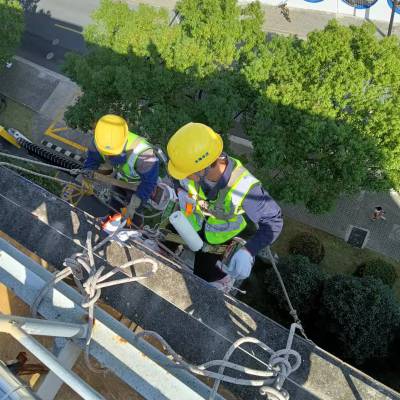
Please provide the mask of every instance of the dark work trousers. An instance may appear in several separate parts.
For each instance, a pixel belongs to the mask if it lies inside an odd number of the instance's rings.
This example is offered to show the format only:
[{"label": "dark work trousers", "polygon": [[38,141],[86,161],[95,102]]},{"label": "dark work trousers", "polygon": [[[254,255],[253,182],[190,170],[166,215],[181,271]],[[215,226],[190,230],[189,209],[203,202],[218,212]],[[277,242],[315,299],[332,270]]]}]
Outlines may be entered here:
[{"label": "dark work trousers", "polygon": [[[194,274],[207,281],[208,282],[213,282],[221,279],[225,277],[226,275],[220,268],[216,266],[216,262],[222,259],[224,255],[220,255],[211,253],[207,253],[200,250],[195,253]],[[256,226],[252,222],[247,220],[247,225],[245,229],[238,236],[246,240],[253,235],[256,230]],[[166,242],[167,247],[174,251],[177,249],[178,245],[176,243]],[[204,234],[204,225],[202,230],[198,232],[199,235],[204,242],[206,242]],[[165,228],[172,232],[177,233],[173,226],[170,224]],[[226,242],[221,244],[229,244],[230,240]]]},{"label": "dark work trousers", "polygon": [[[195,274],[208,282],[213,282],[221,279],[225,277],[226,275],[216,264],[217,261],[222,259],[224,255],[220,255],[198,251],[195,256],[194,269],[194,274]],[[247,226],[238,236],[244,239],[248,239],[255,232],[256,228],[254,224],[250,221],[247,221]],[[203,229],[199,233],[200,237],[205,241]],[[230,240],[229,241],[223,244],[228,244]]]}]

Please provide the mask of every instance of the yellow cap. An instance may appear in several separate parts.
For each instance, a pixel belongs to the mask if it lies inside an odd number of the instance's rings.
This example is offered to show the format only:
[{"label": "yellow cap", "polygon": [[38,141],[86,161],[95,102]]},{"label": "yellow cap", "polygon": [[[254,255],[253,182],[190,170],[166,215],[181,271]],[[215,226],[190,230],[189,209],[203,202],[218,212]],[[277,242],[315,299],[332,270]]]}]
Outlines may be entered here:
[{"label": "yellow cap", "polygon": [[208,126],[200,123],[195,123],[191,122],[180,128],[170,139],[167,146],[167,151],[169,158],[168,167],[168,171],[171,176],[176,179],[183,179],[196,172],[203,170],[213,163],[221,155],[223,148],[223,142],[221,136],[215,132]]},{"label": "yellow cap", "polygon": [[123,152],[128,136],[128,127],[126,121],[122,117],[108,113],[99,119],[96,125],[94,135],[95,145],[101,154],[113,156],[121,154]]}]

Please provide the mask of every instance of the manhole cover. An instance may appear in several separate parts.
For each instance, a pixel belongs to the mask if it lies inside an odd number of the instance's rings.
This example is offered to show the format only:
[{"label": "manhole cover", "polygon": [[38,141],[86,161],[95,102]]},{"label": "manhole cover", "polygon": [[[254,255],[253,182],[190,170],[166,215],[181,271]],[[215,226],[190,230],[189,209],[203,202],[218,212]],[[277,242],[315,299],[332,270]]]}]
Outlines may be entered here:
[{"label": "manhole cover", "polygon": [[364,247],[369,231],[365,229],[353,226],[348,237],[347,242],[353,246],[356,247],[360,248]]}]

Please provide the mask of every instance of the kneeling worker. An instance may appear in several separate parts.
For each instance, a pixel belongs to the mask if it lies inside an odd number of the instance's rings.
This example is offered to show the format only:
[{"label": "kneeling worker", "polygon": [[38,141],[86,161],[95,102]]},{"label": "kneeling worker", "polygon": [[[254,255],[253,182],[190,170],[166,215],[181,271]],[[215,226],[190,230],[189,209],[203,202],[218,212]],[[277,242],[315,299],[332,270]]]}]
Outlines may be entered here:
[{"label": "kneeling worker", "polygon": [[133,194],[129,193],[130,199],[127,208],[127,216],[132,218],[136,210],[147,202],[156,186],[159,174],[159,161],[151,146],[144,138],[129,131],[126,121],[121,117],[116,115],[108,114],[100,118],[96,125],[94,133],[94,137],[87,153],[87,157],[83,169],[96,170],[100,168],[101,164],[105,164],[115,171],[115,178],[129,182],[136,182],[140,181],[138,188]]},{"label": "kneeling worker", "polygon": [[[247,241],[246,245],[235,252],[226,271],[233,279],[245,279],[250,275],[255,257],[260,250],[274,242],[282,231],[283,221],[280,208],[264,189],[261,184],[240,162],[223,152],[223,142],[221,136],[202,123],[189,123],[182,127],[170,138],[167,148],[169,158],[168,169],[169,174],[178,181],[177,186],[181,209],[185,210],[185,204],[193,204],[194,212],[187,217],[196,231],[211,245],[218,245],[229,242],[234,236],[246,236],[247,218],[258,228]],[[223,282],[226,275],[216,264],[217,256],[199,251],[196,255],[194,269],[194,273],[209,282]]]}]

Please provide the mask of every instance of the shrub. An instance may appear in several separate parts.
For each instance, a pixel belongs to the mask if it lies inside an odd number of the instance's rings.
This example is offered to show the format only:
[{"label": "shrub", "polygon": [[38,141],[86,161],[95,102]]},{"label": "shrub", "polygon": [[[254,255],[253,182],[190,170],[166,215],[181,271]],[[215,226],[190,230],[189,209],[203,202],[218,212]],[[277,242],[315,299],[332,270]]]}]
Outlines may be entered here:
[{"label": "shrub", "polygon": [[392,287],[398,276],[397,275],[395,267],[391,264],[381,259],[372,259],[359,266],[355,272],[354,276],[362,277],[369,276],[374,278],[379,279],[385,284]]},{"label": "shrub", "polygon": [[292,238],[289,244],[289,250],[290,254],[298,254],[307,257],[311,262],[315,264],[319,264],[323,259],[325,254],[325,250],[323,245],[319,239],[315,236],[306,232],[304,232],[299,234]]},{"label": "shrub", "polygon": [[[326,278],[326,274],[319,269],[317,265],[311,263],[308,258],[300,255],[291,255],[283,258],[279,261],[278,268],[284,282],[293,306],[297,310],[300,317],[306,317],[318,308],[319,300],[322,289],[324,279]],[[280,310],[288,312],[288,307],[276,274],[272,268],[266,271],[265,276],[265,280],[266,288]]]},{"label": "shrub", "polygon": [[338,275],[326,280],[322,293],[320,314],[321,316],[320,327],[330,339],[331,350],[341,357],[359,365],[372,358],[381,358],[386,356],[390,345],[400,324],[400,305],[391,289],[379,280],[369,277],[362,278]]}]

